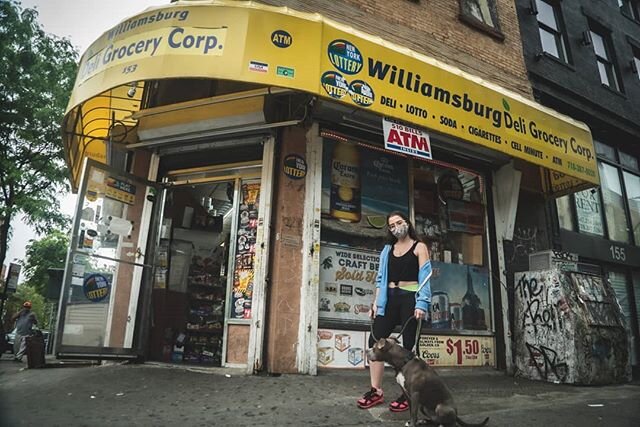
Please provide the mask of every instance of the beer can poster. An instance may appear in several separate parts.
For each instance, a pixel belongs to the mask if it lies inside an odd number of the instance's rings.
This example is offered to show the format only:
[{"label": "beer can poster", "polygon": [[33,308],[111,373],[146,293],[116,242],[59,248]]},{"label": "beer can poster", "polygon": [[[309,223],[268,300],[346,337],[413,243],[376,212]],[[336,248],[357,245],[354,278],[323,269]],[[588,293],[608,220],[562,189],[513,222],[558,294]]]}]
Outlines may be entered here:
[{"label": "beer can poster", "polygon": [[436,335],[426,335],[422,334],[420,338],[420,346],[419,344],[420,357],[430,365],[435,366],[451,367],[464,366],[495,366],[494,338],[485,336],[458,336]]},{"label": "beer can poster", "polygon": [[430,309],[430,324],[425,326],[433,330],[452,331],[462,331],[466,330],[485,331],[491,331],[489,280],[488,269],[484,268],[466,265],[432,261],[433,273],[431,281],[432,297]]},{"label": "beer can poster", "polygon": [[323,156],[322,197],[321,205],[323,240],[349,244],[349,237],[368,238],[383,238],[386,234],[386,216],[389,212],[398,210],[408,213],[409,189],[407,171],[407,159],[384,151],[371,149],[350,141],[338,141],[328,137],[324,139]]},{"label": "beer can poster", "polygon": [[320,250],[319,311],[319,319],[343,322],[350,324],[355,323],[370,324],[370,319],[368,313],[375,294],[375,281],[379,264],[379,256],[377,252],[350,249],[338,246],[322,245]]}]

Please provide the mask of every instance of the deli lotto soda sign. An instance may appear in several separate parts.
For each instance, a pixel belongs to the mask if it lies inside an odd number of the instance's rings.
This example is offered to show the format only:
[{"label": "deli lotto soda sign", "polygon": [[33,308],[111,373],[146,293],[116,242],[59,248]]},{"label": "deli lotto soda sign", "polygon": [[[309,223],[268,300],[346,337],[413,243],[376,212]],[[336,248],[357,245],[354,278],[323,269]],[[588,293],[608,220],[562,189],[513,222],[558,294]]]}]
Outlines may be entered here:
[{"label": "deli lotto soda sign", "polygon": [[383,120],[383,128],[385,144],[385,149],[424,159],[432,159],[429,135],[428,133],[415,127],[409,126],[396,120],[385,118]]}]

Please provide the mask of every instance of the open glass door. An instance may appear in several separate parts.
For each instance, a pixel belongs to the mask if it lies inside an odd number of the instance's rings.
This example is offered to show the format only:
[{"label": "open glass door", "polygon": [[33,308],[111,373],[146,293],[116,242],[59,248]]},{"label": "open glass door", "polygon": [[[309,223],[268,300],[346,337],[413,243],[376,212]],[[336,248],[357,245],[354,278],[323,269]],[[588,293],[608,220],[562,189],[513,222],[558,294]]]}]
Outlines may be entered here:
[{"label": "open glass door", "polygon": [[148,281],[152,280],[151,261],[145,257],[150,221],[160,203],[154,203],[160,190],[157,184],[115,170],[103,164],[88,159],[80,190],[65,273],[59,313],[55,355],[61,358],[134,358],[143,353],[139,345],[134,343],[135,322],[142,280]]}]

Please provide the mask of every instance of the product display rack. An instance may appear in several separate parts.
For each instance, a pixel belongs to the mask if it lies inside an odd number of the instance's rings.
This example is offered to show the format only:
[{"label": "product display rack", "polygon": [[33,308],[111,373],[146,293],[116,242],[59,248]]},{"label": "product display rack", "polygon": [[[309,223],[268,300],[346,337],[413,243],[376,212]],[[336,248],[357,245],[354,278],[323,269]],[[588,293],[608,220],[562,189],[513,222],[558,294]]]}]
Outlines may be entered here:
[{"label": "product display rack", "polygon": [[211,270],[206,264],[202,265],[200,256],[193,256],[187,281],[188,302],[187,307],[187,321],[185,327],[185,339],[183,361],[192,363],[221,365],[226,277],[212,274],[206,271]]}]

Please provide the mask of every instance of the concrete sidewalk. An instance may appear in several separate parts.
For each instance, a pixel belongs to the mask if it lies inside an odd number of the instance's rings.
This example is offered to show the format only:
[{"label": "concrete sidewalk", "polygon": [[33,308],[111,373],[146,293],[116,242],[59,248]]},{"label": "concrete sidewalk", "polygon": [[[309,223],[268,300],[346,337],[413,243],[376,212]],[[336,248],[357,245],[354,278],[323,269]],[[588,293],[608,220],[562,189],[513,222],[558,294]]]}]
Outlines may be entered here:
[{"label": "concrete sidewalk", "polygon": [[[316,377],[295,375],[269,376],[245,376],[239,370],[186,368],[160,364],[126,365],[118,364],[68,368],[29,370],[22,365],[4,358],[0,361],[0,426],[30,425],[63,426],[198,426],[202,425],[235,426],[280,426],[287,425],[342,426],[370,425],[403,426],[409,413],[390,413],[384,404],[367,410],[358,409],[355,402],[368,387],[368,373],[364,371],[323,371]],[[511,378],[498,371],[483,368],[470,370],[452,369],[438,369],[451,389],[458,403],[460,416],[467,422],[479,422],[487,416],[492,417],[489,426],[640,426],[640,384],[593,387],[559,385]],[[392,370],[385,375],[386,400],[394,399],[400,390],[393,380]]]}]

